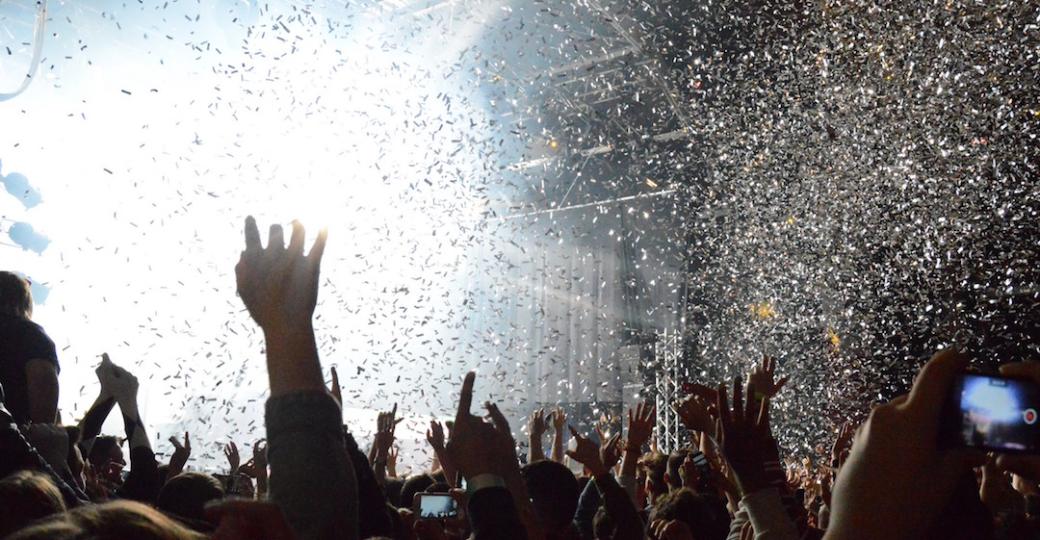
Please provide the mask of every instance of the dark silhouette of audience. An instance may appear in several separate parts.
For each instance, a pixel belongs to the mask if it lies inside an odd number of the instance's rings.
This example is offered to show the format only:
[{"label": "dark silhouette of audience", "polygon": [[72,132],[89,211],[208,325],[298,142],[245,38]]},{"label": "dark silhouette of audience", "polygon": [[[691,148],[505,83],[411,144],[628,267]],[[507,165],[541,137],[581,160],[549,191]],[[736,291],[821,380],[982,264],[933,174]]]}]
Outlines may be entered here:
[{"label": "dark silhouette of audience", "polygon": [[[672,404],[688,433],[690,444],[662,453],[654,442],[655,410],[649,403],[629,411],[621,433],[600,432],[595,440],[567,425],[563,411],[534,411],[529,426],[529,463],[521,463],[511,427],[495,403],[472,404],[477,374],[463,374],[453,423],[432,422],[427,437],[437,462],[431,469],[405,478],[396,475],[395,429],[398,409],[380,414],[367,454],[342,421],[343,394],[335,371],[331,388],[326,385],[312,324],[327,233],[322,230],[307,251],[304,226],[294,223],[287,242],[281,226],[272,226],[265,244],[253,218],[246,219],[245,248],[236,267],[237,293],[263,334],[270,395],[265,411],[266,434],[243,463],[236,443],[227,444],[228,471],[190,471],[191,437],[171,438],[175,450],[168,463],[158,463],[137,404],[137,378],[105,355],[97,368],[99,396],[77,425],[57,425],[58,361],[52,341],[33,321],[28,282],[12,273],[0,271],[0,380],[4,389],[0,420],[0,536],[18,540],[91,538],[176,539],[520,539],[714,540],[799,539],[1035,538],[1039,532],[1040,456],[991,453],[939,444],[944,407],[955,378],[968,368],[968,358],[954,350],[939,351],[923,366],[908,394],[876,406],[860,426],[838,426],[828,462],[813,463],[782,451],[772,433],[770,402],[785,386],[774,360],[766,357],[748,376],[726,381],[699,381],[691,394]],[[448,494],[459,512],[422,517],[416,505],[428,493]],[[1015,363],[1002,366],[1002,373],[1040,383],[1040,363]],[[118,406],[126,430],[120,437],[100,434],[104,419]],[[555,432],[549,457],[541,448],[550,426]]]}]

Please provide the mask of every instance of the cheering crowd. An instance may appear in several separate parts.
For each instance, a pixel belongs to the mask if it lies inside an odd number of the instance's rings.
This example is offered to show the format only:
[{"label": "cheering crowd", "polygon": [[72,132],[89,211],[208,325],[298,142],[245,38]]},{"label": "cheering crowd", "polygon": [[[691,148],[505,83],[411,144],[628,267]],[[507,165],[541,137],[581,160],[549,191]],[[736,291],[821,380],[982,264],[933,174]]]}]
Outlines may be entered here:
[{"label": "cheering crowd", "polygon": [[[54,344],[33,321],[29,283],[12,273],[0,272],[0,381],[3,385],[0,440],[0,538],[24,539],[432,539],[658,539],[665,540],[1005,538],[1040,538],[1040,456],[989,453],[939,444],[941,414],[954,378],[968,367],[968,358],[954,350],[939,351],[923,366],[908,394],[876,406],[861,425],[844,424],[837,429],[829,463],[815,463],[783,454],[770,429],[770,400],[785,388],[774,361],[766,357],[747,377],[726,381],[703,381],[674,406],[689,433],[689,446],[664,454],[654,444],[655,410],[647,403],[628,411],[622,432],[579,433],[560,410],[534,412],[527,427],[528,456],[521,464],[512,428],[494,403],[472,404],[476,374],[463,376],[453,423],[431,422],[427,437],[435,459],[431,470],[405,478],[397,476],[394,443],[397,409],[379,415],[376,434],[366,450],[342,421],[343,399],[334,369],[331,388],[326,386],[312,325],[326,235],[323,230],[305,253],[305,228],[294,222],[287,244],[281,226],[271,226],[265,248],[254,219],[245,225],[245,249],[236,268],[238,295],[264,335],[270,397],[266,404],[266,439],[252,443],[244,460],[234,442],[224,448],[229,470],[214,474],[190,470],[191,434],[170,439],[176,449],[167,463],[159,463],[150,446],[148,426],[137,407],[137,378],[105,356],[96,371],[101,391],[77,424],[61,424],[57,419],[58,365]],[[1002,365],[1001,372],[1040,382],[1040,362]],[[117,406],[126,426],[123,436],[101,435],[102,425]],[[429,496],[450,497],[452,510],[425,515],[420,501]],[[548,457],[543,448],[546,435],[553,435]],[[567,461],[582,465],[582,473],[574,474]]]}]

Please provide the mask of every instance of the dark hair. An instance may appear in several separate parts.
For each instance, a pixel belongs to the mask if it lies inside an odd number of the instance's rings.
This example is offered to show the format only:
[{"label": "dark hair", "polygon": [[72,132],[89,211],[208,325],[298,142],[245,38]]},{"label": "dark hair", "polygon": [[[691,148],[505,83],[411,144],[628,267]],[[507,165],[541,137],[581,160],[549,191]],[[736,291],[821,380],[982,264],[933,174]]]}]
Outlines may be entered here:
[{"label": "dark hair", "polygon": [[402,490],[404,485],[404,480],[399,478],[386,478],[384,485],[384,492],[389,503],[395,508],[407,507],[410,505],[403,505],[401,499]]},{"label": "dark hair", "polygon": [[121,447],[120,439],[114,436],[102,435],[95,438],[88,457],[88,461],[95,467],[101,467],[107,462],[112,449]]},{"label": "dark hair", "polygon": [[412,476],[405,480],[400,493],[400,507],[405,508],[411,508],[415,494],[422,492],[435,483],[433,478],[427,474],[420,474]]},{"label": "dark hair", "polygon": [[680,470],[689,453],[688,449],[679,449],[671,453],[667,459],[666,480],[671,489],[678,489],[683,487]]},{"label": "dark hair", "polygon": [[0,314],[4,314],[28,319],[32,317],[33,307],[33,301],[29,282],[16,274],[6,271],[0,271]]},{"label": "dark hair", "polygon": [[606,510],[604,506],[600,506],[594,517],[593,526],[594,537],[598,540],[610,540],[614,538],[615,526],[609,514]]},{"label": "dark hair", "polygon": [[0,539],[32,522],[53,514],[64,512],[66,508],[60,492],[47,475],[36,471],[23,470],[11,474],[0,480]]},{"label": "dark hair", "polygon": [[450,493],[451,486],[446,483],[440,482],[435,482],[429,486],[423,491],[426,493],[440,493],[445,494]]},{"label": "dark hair", "polygon": [[207,503],[224,497],[225,491],[219,480],[208,474],[196,472],[185,472],[168,480],[159,493],[156,505],[158,509],[175,516],[197,521],[205,520],[204,508]]},{"label": "dark hair", "polygon": [[137,502],[123,500],[97,505],[85,505],[66,512],[57,514],[8,536],[6,540],[58,540],[124,538],[132,538],[136,540],[202,540],[207,537],[192,531],[152,508]]},{"label": "dark hair", "polygon": [[688,488],[682,488],[671,492],[659,499],[650,517],[651,522],[658,519],[662,519],[666,521],[677,520],[684,522],[693,531],[698,531],[698,539],[712,540],[725,539],[728,533],[730,520],[724,505],[720,506],[706,496],[701,495]]},{"label": "dark hair", "polygon": [[544,460],[522,466],[521,474],[537,514],[549,533],[562,531],[571,525],[577,508],[580,492],[579,484],[573,473],[565,465],[549,460]]},{"label": "dark hair", "polygon": [[668,487],[665,481],[665,475],[668,458],[664,454],[657,452],[645,454],[639,461],[639,465],[645,472],[652,486],[651,490],[653,495],[662,495],[668,492]]}]

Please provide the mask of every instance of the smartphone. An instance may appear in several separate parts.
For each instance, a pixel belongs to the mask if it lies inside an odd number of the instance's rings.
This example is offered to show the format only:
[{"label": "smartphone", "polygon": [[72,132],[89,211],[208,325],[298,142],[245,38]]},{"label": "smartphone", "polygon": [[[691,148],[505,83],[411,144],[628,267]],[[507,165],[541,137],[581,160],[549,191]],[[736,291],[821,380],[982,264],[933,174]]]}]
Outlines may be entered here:
[{"label": "smartphone", "polygon": [[943,430],[943,439],[947,446],[980,448],[985,450],[1008,453],[1040,453],[1040,425],[1038,415],[1040,408],[1040,386],[1030,380],[992,375],[964,374],[957,377],[950,395]]},{"label": "smartphone", "polygon": [[444,493],[418,493],[416,505],[419,517],[419,519],[438,520],[458,517],[458,508],[454,498],[450,494]]}]

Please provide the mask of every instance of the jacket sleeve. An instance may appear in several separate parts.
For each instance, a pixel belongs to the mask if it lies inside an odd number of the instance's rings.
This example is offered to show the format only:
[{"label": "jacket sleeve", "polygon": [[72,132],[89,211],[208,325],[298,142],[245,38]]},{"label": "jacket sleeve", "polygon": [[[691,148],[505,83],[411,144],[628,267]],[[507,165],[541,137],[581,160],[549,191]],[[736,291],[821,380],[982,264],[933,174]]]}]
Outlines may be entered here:
[{"label": "jacket sleeve", "polygon": [[606,511],[615,525],[614,540],[642,540],[645,536],[645,528],[637,510],[630,497],[611,475],[601,475],[594,478],[595,484],[601,494]]},{"label": "jacket sleeve", "polygon": [[741,501],[741,505],[745,508],[754,528],[756,540],[797,540],[799,536],[794,523],[790,518],[778,492],[775,488],[767,488],[745,495]]},{"label": "jacket sleeve", "polygon": [[268,459],[271,467],[270,498],[283,510],[290,525],[300,540],[336,539],[355,540],[359,536],[358,514],[358,492],[356,478],[345,447],[341,422],[342,412],[332,397],[322,392],[306,391],[269,398],[266,407],[266,424],[268,440]]},{"label": "jacket sleeve", "polygon": [[594,537],[594,519],[601,502],[600,494],[594,483],[590,481],[586,485],[579,498],[577,507],[573,521],[581,537],[588,539]]},{"label": "jacket sleeve", "polygon": [[137,501],[154,506],[162,485],[157,463],[153,451],[145,446],[130,449],[131,468],[124,483],[120,488],[117,494],[121,498]]},{"label": "jacket sleeve", "polygon": [[349,434],[345,434],[344,438],[346,446],[357,482],[358,498],[359,534],[361,538],[366,538],[378,536],[393,536],[393,523],[387,509],[387,500],[383,489],[376,480],[375,474],[367,458],[359,449],[355,439]]}]

